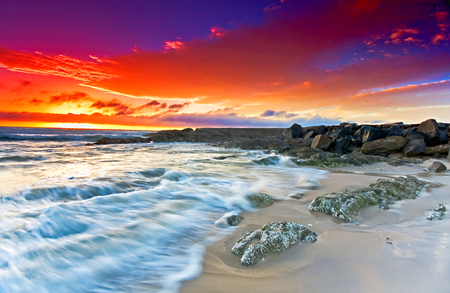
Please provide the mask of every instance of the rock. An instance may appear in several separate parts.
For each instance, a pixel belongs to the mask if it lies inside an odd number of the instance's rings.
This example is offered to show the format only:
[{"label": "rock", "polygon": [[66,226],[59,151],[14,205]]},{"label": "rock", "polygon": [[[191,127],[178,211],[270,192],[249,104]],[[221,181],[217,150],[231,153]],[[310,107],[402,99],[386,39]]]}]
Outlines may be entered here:
[{"label": "rock", "polygon": [[436,173],[443,172],[447,170],[447,168],[443,163],[439,162],[434,162],[426,169],[430,172]]},{"label": "rock", "polygon": [[327,150],[330,145],[332,141],[332,139],[324,135],[317,135],[314,139],[310,146],[313,148],[317,148],[323,150]]},{"label": "rock", "polygon": [[358,138],[362,140],[362,138],[364,134],[365,130],[369,129],[373,129],[372,127],[365,125],[360,128],[354,133],[354,137]]},{"label": "rock", "polygon": [[406,140],[404,137],[396,136],[392,136],[387,138],[375,140],[364,143],[360,151],[365,154],[386,154],[398,151],[403,148],[406,144]]},{"label": "rock", "polygon": [[273,165],[277,165],[280,161],[281,160],[279,156],[275,155],[270,155],[262,158],[252,159],[252,162],[257,164],[260,165],[267,165],[265,166]]},{"label": "rock", "polygon": [[297,183],[297,185],[298,187],[310,190],[318,189],[320,186],[320,185],[317,181],[309,180],[304,181],[302,180]]},{"label": "rock", "polygon": [[105,137],[98,140],[93,143],[87,145],[96,145],[115,144],[121,144],[140,143],[150,143],[152,139],[145,137],[137,137],[117,138],[113,138]]},{"label": "rock", "polygon": [[435,208],[430,212],[426,218],[426,220],[430,220],[431,221],[434,219],[442,220],[446,211],[446,207],[442,204],[438,204],[438,208],[436,210]]},{"label": "rock", "polygon": [[337,133],[335,138],[338,139],[342,138],[348,135],[351,135],[355,132],[352,129],[351,124],[348,125],[340,129]]},{"label": "rock", "polygon": [[450,144],[446,144],[442,145],[438,145],[433,147],[425,147],[424,151],[422,152],[426,155],[432,155],[436,153],[440,154],[444,154],[449,152],[450,148]]},{"label": "rock", "polygon": [[[429,119],[419,124],[418,131],[424,132],[426,145],[431,147],[434,146],[441,144],[441,140],[444,141],[446,137],[445,130],[441,135],[441,132],[439,128],[439,126],[435,119]],[[448,142],[448,137],[447,140]]]},{"label": "rock", "polygon": [[270,223],[265,225],[259,229],[254,231],[246,231],[241,238],[237,240],[237,241],[231,250],[234,254],[242,256],[240,261],[242,265],[247,266],[252,265],[263,259],[268,254],[279,253],[300,241],[315,242],[317,241],[318,234],[304,226],[296,223],[286,222],[280,222],[276,223]]},{"label": "rock", "polygon": [[296,123],[294,123],[291,127],[286,129],[282,131],[281,136],[287,138],[301,138],[303,134],[303,131],[302,126]]},{"label": "rock", "polygon": [[383,129],[371,128],[365,130],[362,138],[362,142],[364,143],[380,139],[384,138],[389,134],[389,130]]},{"label": "rock", "polygon": [[335,143],[333,143],[331,147],[333,151],[340,154],[344,154],[347,153],[348,150],[347,149],[351,143],[352,141],[352,136],[346,136],[336,140]]},{"label": "rock", "polygon": [[314,138],[316,135],[314,131],[309,131],[305,136],[304,138]]},{"label": "rock", "polygon": [[180,131],[184,133],[192,132],[195,131],[191,128],[186,128]]},{"label": "rock", "polygon": [[402,129],[397,125],[394,126],[388,129],[389,131],[387,137],[396,136],[403,136],[403,138],[406,134],[406,131],[405,131]]},{"label": "rock", "polygon": [[423,132],[415,131],[411,131],[406,134],[406,138],[407,142],[408,143],[413,140],[420,139],[425,141],[425,134],[424,136]]},{"label": "rock", "polygon": [[315,135],[324,134],[328,131],[328,128],[326,126],[322,125],[320,126],[318,126],[314,132],[315,132]]},{"label": "rock", "polygon": [[447,157],[448,160],[450,160],[450,150]]},{"label": "rock", "polygon": [[301,199],[304,195],[304,193],[292,193],[294,194],[290,194],[286,197],[297,199]]},{"label": "rock", "polygon": [[251,194],[244,197],[255,207],[260,207],[269,205],[273,203],[275,201],[274,200],[270,195],[262,193],[259,193],[255,194]]},{"label": "rock", "polygon": [[243,218],[242,216],[238,215],[224,215],[224,216],[219,219],[219,220],[215,222],[215,225],[219,227],[236,226],[240,223]]},{"label": "rock", "polygon": [[269,149],[269,141],[266,139],[259,139],[239,138],[233,138],[235,139],[228,140],[220,144],[219,145],[226,148],[238,148],[246,150],[248,150]]},{"label": "rock", "polygon": [[421,153],[425,150],[425,141],[422,139],[415,139],[410,141],[409,141],[404,148],[403,152],[405,156],[410,157],[415,156]]},{"label": "rock", "polygon": [[425,121],[424,121],[419,124],[418,130],[426,135],[427,135],[438,132],[439,128],[439,124],[437,123],[435,119],[429,119]]},{"label": "rock", "polygon": [[360,209],[372,205],[380,204],[380,208],[385,208],[388,203],[392,203],[399,200],[417,198],[425,183],[412,176],[406,176],[393,179],[379,179],[368,187],[351,191],[345,190],[343,192],[333,193],[315,198],[311,203],[309,207],[310,211],[316,211],[325,213],[341,219],[348,222],[354,222],[353,217],[356,216]]}]

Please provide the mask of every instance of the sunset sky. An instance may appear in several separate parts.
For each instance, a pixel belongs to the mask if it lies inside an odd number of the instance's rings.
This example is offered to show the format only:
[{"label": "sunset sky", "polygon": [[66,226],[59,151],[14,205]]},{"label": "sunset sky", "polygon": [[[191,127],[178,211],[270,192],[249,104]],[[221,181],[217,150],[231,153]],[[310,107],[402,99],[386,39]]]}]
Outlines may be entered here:
[{"label": "sunset sky", "polygon": [[288,127],[294,122],[304,125],[336,124],[345,121],[361,123],[397,122],[416,123],[431,118],[450,123],[450,28],[449,1],[439,0],[242,0],[189,1],[177,0],[156,1],[150,0],[79,0],[75,1],[47,0],[0,0],[0,126],[26,126],[47,127],[157,129],[196,127]]}]

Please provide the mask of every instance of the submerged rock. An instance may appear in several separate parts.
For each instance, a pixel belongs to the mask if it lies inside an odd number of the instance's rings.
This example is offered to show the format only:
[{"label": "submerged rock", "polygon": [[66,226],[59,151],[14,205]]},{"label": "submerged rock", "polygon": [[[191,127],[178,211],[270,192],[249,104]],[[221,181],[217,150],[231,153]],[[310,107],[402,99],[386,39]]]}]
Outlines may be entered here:
[{"label": "submerged rock", "polygon": [[430,220],[431,221],[434,219],[442,220],[444,215],[446,211],[446,207],[442,204],[438,204],[438,208],[437,209],[435,208],[430,212],[426,218],[426,220]]},{"label": "submerged rock", "polygon": [[447,168],[443,163],[439,162],[434,162],[426,169],[430,172],[436,173],[443,172],[447,170]]},{"label": "submerged rock", "polygon": [[253,265],[264,258],[266,254],[279,253],[288,248],[299,241],[316,242],[318,234],[304,226],[296,223],[286,222],[279,222],[275,223],[270,223],[265,225],[259,229],[254,231],[246,231],[241,238],[237,240],[237,241],[231,250],[235,255],[242,255],[241,260],[241,264],[245,266]]},{"label": "submerged rock", "polygon": [[353,222],[353,216],[357,215],[360,209],[372,205],[379,204],[380,208],[388,209],[388,204],[405,199],[416,199],[425,184],[425,183],[412,176],[406,176],[393,179],[379,179],[368,187],[351,191],[345,190],[342,192],[330,194],[315,198],[310,204],[309,209],[313,211],[323,212],[348,222]]},{"label": "submerged rock", "polygon": [[262,193],[259,193],[255,194],[251,194],[244,197],[255,207],[259,207],[272,204],[274,201],[274,200],[270,195]]},{"label": "submerged rock", "polygon": [[237,226],[243,219],[243,217],[239,215],[225,215],[215,222],[216,226],[221,227],[233,226]]}]

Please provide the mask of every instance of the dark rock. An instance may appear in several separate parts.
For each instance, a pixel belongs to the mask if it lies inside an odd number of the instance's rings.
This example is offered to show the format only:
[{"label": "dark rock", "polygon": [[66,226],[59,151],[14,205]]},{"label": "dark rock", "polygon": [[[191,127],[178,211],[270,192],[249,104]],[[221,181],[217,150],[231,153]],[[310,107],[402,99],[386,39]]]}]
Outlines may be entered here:
[{"label": "dark rock", "polygon": [[310,146],[313,148],[317,148],[323,150],[327,150],[330,145],[332,141],[332,139],[324,135],[317,135],[314,139]]},{"label": "dark rock", "polygon": [[303,131],[302,126],[296,123],[294,123],[291,127],[282,131],[281,136],[287,138],[301,138],[303,134]]},{"label": "dark rock", "polygon": [[336,140],[337,141],[333,144],[332,149],[333,151],[340,154],[344,154],[348,152],[348,149],[347,149],[350,145],[352,141],[352,137],[351,136],[347,136]]},{"label": "dark rock", "polygon": [[265,255],[275,253],[279,253],[300,241],[315,242],[317,241],[318,234],[304,226],[296,223],[286,222],[279,222],[267,224],[255,231],[246,231],[241,238],[237,240],[237,241],[231,250],[234,254],[242,256],[240,261],[242,265],[247,266],[255,264],[259,260],[264,259]]},{"label": "dark rock", "polygon": [[191,128],[186,128],[180,131],[184,133],[190,132],[192,132],[195,131]]},{"label": "dark rock", "polygon": [[425,134],[424,136],[423,132],[415,131],[411,131],[406,134],[406,138],[407,142],[408,143],[413,140],[420,139],[425,141]]},{"label": "dark rock", "polygon": [[255,207],[260,207],[269,205],[273,203],[275,201],[274,200],[270,195],[262,193],[259,193],[255,194],[251,194],[244,197]]},{"label": "dark rock", "polygon": [[315,135],[324,134],[328,131],[327,127],[323,125],[319,126],[318,126],[314,132],[315,132]]},{"label": "dark rock", "polygon": [[117,138],[113,138],[105,137],[98,140],[93,143],[87,145],[96,145],[115,144],[121,144],[140,143],[150,143],[152,139],[145,137],[137,137]]},{"label": "dark rock", "polygon": [[394,136],[400,136],[405,137],[406,135],[406,131],[401,128],[400,127],[396,125],[388,129],[390,131],[387,136],[387,137]]},{"label": "dark rock", "polygon": [[434,162],[426,169],[430,172],[436,173],[443,172],[447,170],[447,168],[443,163],[439,162]]},{"label": "dark rock", "polygon": [[404,148],[403,152],[405,156],[410,157],[415,156],[423,152],[425,148],[425,141],[422,139],[415,139],[410,141],[409,141]]},{"label": "dark rock", "polygon": [[337,132],[337,133],[335,138],[338,139],[342,138],[348,135],[352,135],[354,132],[351,127],[352,126],[347,126],[342,128]]},{"label": "dark rock", "polygon": [[372,129],[367,129],[365,130],[362,138],[362,142],[364,143],[380,139],[384,138],[389,134],[389,130],[384,129],[370,128]]},{"label": "dark rock", "polygon": [[338,193],[333,193],[315,198],[311,203],[309,207],[310,211],[316,211],[325,213],[341,219],[348,222],[353,222],[353,216],[357,215],[360,209],[372,205],[380,204],[380,202],[386,202],[381,207],[393,202],[405,199],[413,199],[417,198],[423,188],[425,183],[412,176],[406,176],[393,179],[379,179],[368,187],[350,191],[346,190]]},{"label": "dark rock", "polygon": [[373,129],[372,127],[365,125],[363,126],[357,130],[354,134],[355,137],[360,139],[362,140],[364,133],[367,129]]},{"label": "dark rock", "polygon": [[442,142],[446,140],[448,141],[447,135],[446,135],[445,131],[441,131],[438,124],[435,119],[429,119],[419,124],[418,131],[424,132],[426,145],[431,147],[434,146],[441,144]]},{"label": "dark rock", "polygon": [[442,204],[438,204],[438,208],[437,209],[435,208],[430,212],[426,218],[426,220],[430,220],[431,221],[434,219],[442,220],[446,211],[446,207]]},{"label": "dark rock", "polygon": [[403,137],[397,136],[393,136],[387,138],[375,140],[364,143],[360,151],[365,154],[387,154],[398,151],[403,148],[406,144],[406,139]]}]

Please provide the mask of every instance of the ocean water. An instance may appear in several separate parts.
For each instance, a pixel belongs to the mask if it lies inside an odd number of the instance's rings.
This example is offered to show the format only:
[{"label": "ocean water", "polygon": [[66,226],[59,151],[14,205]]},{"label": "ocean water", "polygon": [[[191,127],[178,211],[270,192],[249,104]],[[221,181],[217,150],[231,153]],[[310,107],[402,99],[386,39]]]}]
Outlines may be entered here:
[{"label": "ocean water", "polygon": [[182,282],[200,275],[203,255],[206,247],[232,231],[233,227],[219,227],[214,223],[225,214],[254,209],[245,199],[245,195],[261,192],[267,193],[276,198],[285,198],[288,194],[301,191],[306,180],[317,180],[326,176],[324,171],[298,166],[287,157],[255,151],[248,151],[218,148],[204,144],[166,143],[90,146],[85,145],[104,136],[115,137],[139,136],[147,132],[126,131],[45,129],[0,127],[0,292],[177,292]]}]

